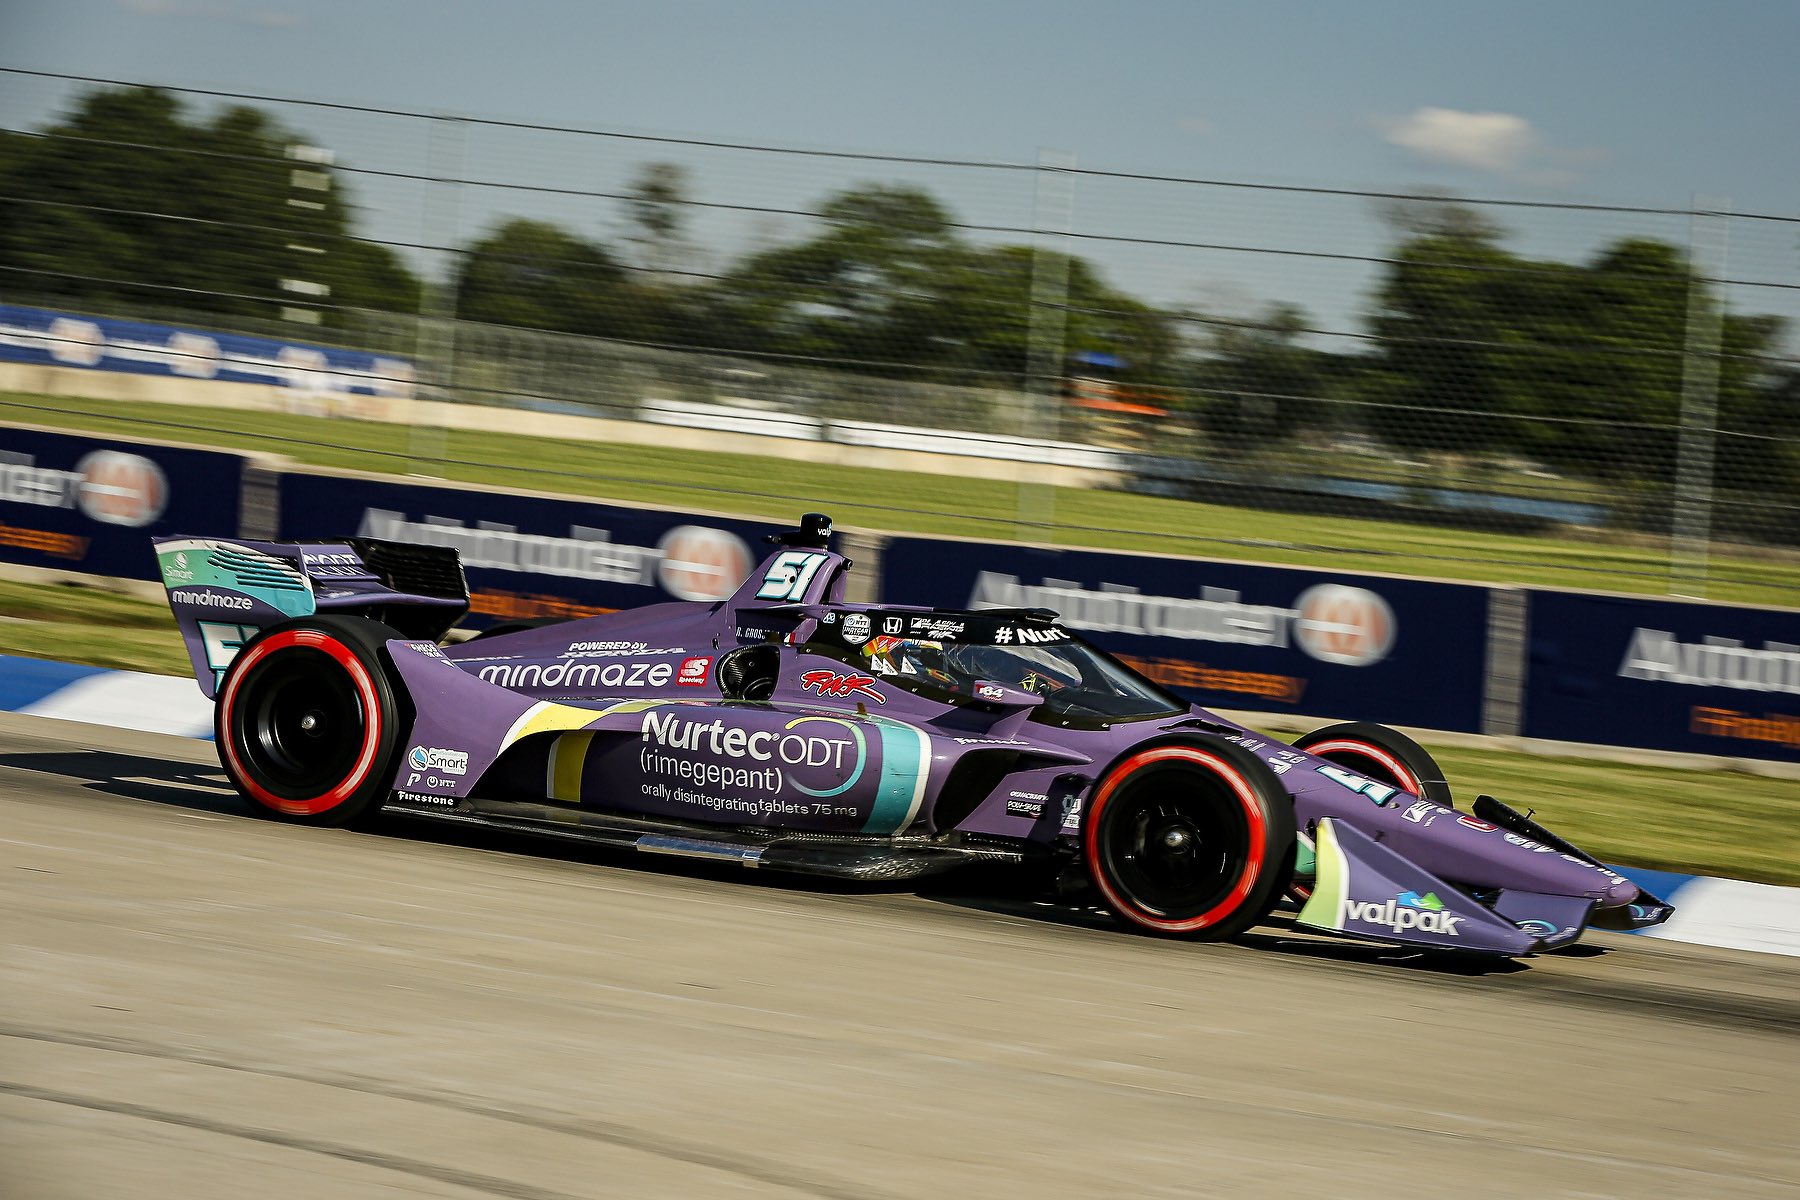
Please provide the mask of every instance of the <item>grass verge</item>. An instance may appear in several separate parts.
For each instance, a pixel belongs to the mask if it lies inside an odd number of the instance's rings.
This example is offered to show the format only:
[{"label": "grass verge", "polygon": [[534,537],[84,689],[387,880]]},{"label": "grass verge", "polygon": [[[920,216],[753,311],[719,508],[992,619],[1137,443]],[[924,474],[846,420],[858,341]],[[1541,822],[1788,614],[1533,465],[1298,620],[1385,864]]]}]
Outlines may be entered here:
[{"label": "grass verge", "polygon": [[[873,470],[763,457],[458,431],[433,431],[420,439],[435,448],[429,466],[410,457],[415,433],[409,426],[270,413],[0,393],[0,419],[286,455],[302,464],[401,474],[417,468],[442,478],[677,507],[698,507],[789,521],[806,509],[829,511],[840,523],[890,531],[1028,540],[1054,544],[1235,558],[1264,562],[1500,583],[1534,584],[1658,594],[1666,590],[1670,572],[1665,545],[1643,539],[1587,540],[1578,537],[1495,534],[1409,523],[1269,512],[1122,493],[1018,484],[981,477],[982,463],[972,459],[969,477]],[[1707,590],[1709,598],[1761,604],[1791,604],[1800,592],[1800,554],[1713,548]],[[1020,512],[1043,513],[1043,524],[1020,527]]]}]

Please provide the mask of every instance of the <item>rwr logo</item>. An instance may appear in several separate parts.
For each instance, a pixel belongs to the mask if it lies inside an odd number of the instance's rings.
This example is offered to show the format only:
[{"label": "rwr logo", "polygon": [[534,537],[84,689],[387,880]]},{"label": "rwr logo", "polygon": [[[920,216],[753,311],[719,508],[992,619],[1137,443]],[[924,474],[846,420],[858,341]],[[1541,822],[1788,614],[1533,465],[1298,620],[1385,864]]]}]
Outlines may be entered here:
[{"label": "rwr logo", "polygon": [[828,670],[812,670],[801,675],[801,685],[803,689],[816,690],[823,696],[842,697],[854,694],[867,696],[885,705],[885,696],[871,685],[876,681],[870,676],[855,674],[841,674]]}]

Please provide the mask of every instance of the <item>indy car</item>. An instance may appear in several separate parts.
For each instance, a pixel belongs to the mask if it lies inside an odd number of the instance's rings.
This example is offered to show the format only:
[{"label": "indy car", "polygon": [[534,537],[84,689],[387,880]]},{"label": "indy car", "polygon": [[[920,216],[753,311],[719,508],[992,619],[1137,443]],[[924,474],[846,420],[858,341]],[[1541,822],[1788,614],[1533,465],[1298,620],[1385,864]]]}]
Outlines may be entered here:
[{"label": "indy car", "polygon": [[956,610],[845,602],[849,560],[832,549],[829,518],[809,513],[724,602],[676,601],[538,627],[495,627],[465,641],[445,640],[467,611],[468,593],[454,550],[363,538],[313,545],[183,537],[156,539],[159,566],[202,691],[215,700],[216,746],[228,778],[255,811],[289,822],[342,826],[388,812],[772,870],[866,881],[905,881],[978,863],[1018,866],[1022,877],[1059,881],[1055,896],[1103,907],[1134,932],[1202,940],[1231,939],[1289,903],[1301,929],[1427,950],[1515,957],[1570,945],[1590,926],[1627,930],[1666,921],[1673,909],[1514,808],[1485,795],[1461,809],[1432,756],[1401,732],[1371,723],[1337,724],[1284,743],[1178,699],[1037,609]]}]

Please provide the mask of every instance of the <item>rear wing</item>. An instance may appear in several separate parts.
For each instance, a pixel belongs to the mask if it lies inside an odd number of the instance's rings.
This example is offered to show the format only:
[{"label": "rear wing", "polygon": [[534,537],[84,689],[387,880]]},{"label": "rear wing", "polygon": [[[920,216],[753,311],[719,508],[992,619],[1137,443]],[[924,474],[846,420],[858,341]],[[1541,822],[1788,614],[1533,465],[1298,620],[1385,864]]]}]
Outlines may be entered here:
[{"label": "rear wing", "polygon": [[179,537],[154,539],[160,573],[202,691],[211,699],[238,649],[262,629],[288,619],[325,612],[367,616],[390,626],[405,638],[436,641],[468,611],[468,590],[455,549],[362,538],[326,543],[282,543]]}]

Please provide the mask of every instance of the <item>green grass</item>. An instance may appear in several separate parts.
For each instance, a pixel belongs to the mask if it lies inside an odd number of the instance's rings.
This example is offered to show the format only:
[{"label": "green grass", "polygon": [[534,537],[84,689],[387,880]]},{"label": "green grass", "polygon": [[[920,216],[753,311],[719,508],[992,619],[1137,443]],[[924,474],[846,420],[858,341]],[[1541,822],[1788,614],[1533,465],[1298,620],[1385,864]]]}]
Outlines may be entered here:
[{"label": "green grass", "polygon": [[1524,811],[1534,807],[1544,825],[1605,861],[1655,869],[1732,877],[1776,884],[1800,885],[1800,826],[1795,823],[1800,781],[1726,770],[1685,770],[1582,759],[1569,759],[1485,749],[1429,747],[1446,771],[1462,807],[1485,791]]},{"label": "green grass", "polygon": [[186,675],[192,669],[168,606],[92,587],[63,584],[30,584],[0,578],[0,652],[96,666]]},{"label": "green grass", "polygon": [[[1265,562],[1501,583],[1536,584],[1659,594],[1668,588],[1666,547],[1649,539],[1489,534],[1419,524],[1267,512],[1113,492],[1020,485],[982,477],[980,460],[971,460],[970,477],[882,471],[753,456],[455,431],[416,432],[407,426],[268,413],[0,393],[0,419],[284,454],[303,464],[403,474],[416,470],[447,479],[679,507],[694,507],[790,521],[803,509],[828,510],[840,524],[887,530],[1244,559]],[[1800,595],[1800,553],[1713,548],[1708,598],[1789,605]],[[430,449],[429,465],[411,458],[414,439]],[[1020,528],[1021,508],[1044,522]]]}]

